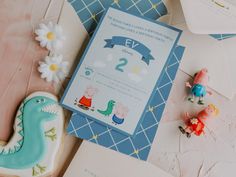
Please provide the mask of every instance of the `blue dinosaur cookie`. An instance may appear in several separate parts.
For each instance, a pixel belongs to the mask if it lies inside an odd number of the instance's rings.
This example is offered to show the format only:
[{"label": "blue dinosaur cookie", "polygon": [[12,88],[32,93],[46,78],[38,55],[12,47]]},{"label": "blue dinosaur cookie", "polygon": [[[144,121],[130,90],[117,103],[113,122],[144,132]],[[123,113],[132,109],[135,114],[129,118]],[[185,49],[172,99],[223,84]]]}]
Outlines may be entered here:
[{"label": "blue dinosaur cookie", "polygon": [[43,92],[35,92],[23,100],[17,112],[14,125],[14,133],[12,137],[9,142],[4,145],[0,145],[0,174],[5,175],[3,176],[10,175],[24,177],[40,176],[44,176],[52,173],[54,168],[55,164],[59,151],[63,135],[64,121],[64,116],[62,108],[58,104],[57,98],[53,95],[49,93]]}]

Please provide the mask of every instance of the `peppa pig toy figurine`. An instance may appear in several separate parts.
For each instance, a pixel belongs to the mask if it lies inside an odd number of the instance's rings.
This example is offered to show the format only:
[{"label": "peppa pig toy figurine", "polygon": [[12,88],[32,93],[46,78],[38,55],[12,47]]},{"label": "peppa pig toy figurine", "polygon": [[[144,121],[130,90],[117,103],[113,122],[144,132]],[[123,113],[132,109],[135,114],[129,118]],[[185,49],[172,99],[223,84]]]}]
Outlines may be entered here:
[{"label": "peppa pig toy figurine", "polygon": [[208,71],[205,67],[204,69],[200,70],[199,72],[195,74],[193,84],[192,86],[188,81],[186,84],[187,87],[191,88],[191,97],[188,98],[189,101],[193,103],[195,99],[195,97],[198,97],[199,99],[198,104],[203,105],[204,103],[204,99],[203,101],[204,96],[208,93],[209,95],[213,94],[208,90],[207,89],[207,85],[209,80]]},{"label": "peppa pig toy figurine", "polygon": [[189,138],[190,138],[192,133],[193,133],[197,136],[201,136],[200,135],[205,132],[204,131],[205,123],[204,123],[206,119],[217,116],[219,112],[218,108],[212,104],[211,104],[197,114],[197,116],[192,117],[187,113],[185,113],[185,118],[186,120],[184,129],[182,126],[179,126],[179,130]]},{"label": "peppa pig toy figurine", "polygon": [[81,97],[79,101],[78,102],[76,98],[75,103],[78,107],[79,107],[85,110],[88,110],[92,105],[92,100],[94,96],[98,91],[98,89],[92,86],[88,86],[85,91],[83,96]]},{"label": "peppa pig toy figurine", "polygon": [[120,103],[116,103],[118,104],[115,106],[115,112],[112,118],[114,124],[121,124],[123,123],[125,118],[127,115],[129,111],[129,109],[125,106]]}]

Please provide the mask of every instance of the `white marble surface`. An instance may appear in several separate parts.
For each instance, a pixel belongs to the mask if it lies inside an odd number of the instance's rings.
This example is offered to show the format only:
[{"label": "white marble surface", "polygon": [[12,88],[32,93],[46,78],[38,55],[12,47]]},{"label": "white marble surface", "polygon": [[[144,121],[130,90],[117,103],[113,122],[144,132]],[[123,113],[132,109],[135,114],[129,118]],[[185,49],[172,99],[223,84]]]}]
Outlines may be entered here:
[{"label": "white marble surface", "polygon": [[[189,139],[178,130],[178,126],[183,124],[183,116],[184,112],[189,112],[192,114],[196,113],[204,107],[189,103],[186,99],[188,95],[188,91],[185,87],[185,82],[191,79],[184,71],[179,70],[168,101],[151,150],[148,161],[153,164],[160,167],[171,174],[176,177],[236,177],[236,122],[236,114],[235,110],[236,106],[236,98],[229,100],[223,96],[213,91],[213,95],[206,98],[206,103],[213,103],[220,109],[220,113],[218,117],[210,119],[206,121],[206,134],[200,137],[193,136]],[[172,3],[172,24],[180,24],[184,23],[184,20],[179,0],[174,0]],[[235,79],[232,79],[226,83],[229,86],[236,83]],[[212,62],[212,66],[217,65],[217,61]],[[189,60],[185,56],[183,60]],[[233,67],[231,67],[227,70],[231,71]],[[219,80],[218,85],[223,84]],[[227,68],[221,70],[225,72]],[[181,65],[180,68],[184,68]]]},{"label": "white marble surface", "polygon": [[193,136],[189,139],[184,135],[182,135],[178,129],[179,125],[183,124],[183,113],[187,111],[193,114],[198,112],[203,107],[191,103],[186,100],[187,95],[187,91],[184,86],[186,81],[190,79],[189,76],[179,70],[172,90],[162,119],[159,126],[158,132],[155,138],[148,161],[160,167],[171,174],[176,177],[235,177],[236,167],[236,114],[235,110],[236,106],[236,99],[230,101],[217,93],[213,92],[213,96],[206,98],[206,103],[213,103],[220,109],[220,113],[218,117],[207,120],[206,123],[205,135],[199,137]]}]

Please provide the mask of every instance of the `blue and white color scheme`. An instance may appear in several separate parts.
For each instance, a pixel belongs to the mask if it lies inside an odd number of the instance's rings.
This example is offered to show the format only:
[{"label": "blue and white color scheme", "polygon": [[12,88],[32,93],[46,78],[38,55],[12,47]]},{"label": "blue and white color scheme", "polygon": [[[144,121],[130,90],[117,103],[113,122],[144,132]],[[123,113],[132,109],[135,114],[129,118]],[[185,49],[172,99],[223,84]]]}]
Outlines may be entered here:
[{"label": "blue and white color scheme", "polygon": [[131,48],[141,54],[143,62],[144,61],[148,66],[150,61],[150,60],[154,60],[154,57],[150,54],[151,52],[151,50],[143,44],[133,39],[126,37],[118,36],[114,36],[110,39],[105,39],[106,43],[107,44],[103,47],[106,48],[112,48],[116,45],[120,45],[126,47]]},{"label": "blue and white color scheme", "polygon": [[94,31],[102,16],[104,11],[110,6],[117,8],[123,9],[130,13],[146,17],[155,20],[164,15],[167,14],[167,9],[163,1],[164,0],[69,0],[69,1],[75,10],[84,26],[90,35],[91,35]]},{"label": "blue and white color scheme", "polygon": [[[172,55],[181,34],[181,30],[175,28],[159,22],[151,21],[135,16],[112,7],[107,10],[85,52],[61,101],[62,105],[71,110],[88,117],[106,126],[108,126],[127,135],[134,136],[137,131],[142,120],[145,114],[145,110],[148,106],[147,104],[154,94],[153,91],[157,86],[162,70]],[[87,68],[93,71],[88,75]]]},{"label": "blue and white color scheme", "polygon": [[[143,16],[151,19],[156,20],[160,17],[167,14],[168,10],[165,4],[165,1],[161,0],[69,0],[69,1],[75,10],[81,21],[88,32],[90,34],[92,34],[100,20],[103,13],[109,6],[112,6],[118,8],[124,9],[131,13]],[[209,35],[211,36],[218,40],[222,40],[236,36],[236,34],[213,34]]]},{"label": "blue and white color scheme", "polygon": [[236,37],[236,34],[213,34],[209,35],[211,36],[218,40],[222,40],[227,39],[232,37]]},{"label": "blue and white color scheme", "polygon": [[174,53],[165,68],[162,72],[162,76],[157,88],[156,87],[154,97],[149,101],[145,116],[139,128],[135,137],[130,137],[109,128],[97,122],[79,114],[73,112],[67,131],[69,134],[89,141],[103,146],[136,158],[143,160],[147,160],[149,152],[151,148],[158,126],[158,124],[162,116],[168,97],[180,63],[182,57],[184,52],[184,47],[179,46],[175,49]]}]

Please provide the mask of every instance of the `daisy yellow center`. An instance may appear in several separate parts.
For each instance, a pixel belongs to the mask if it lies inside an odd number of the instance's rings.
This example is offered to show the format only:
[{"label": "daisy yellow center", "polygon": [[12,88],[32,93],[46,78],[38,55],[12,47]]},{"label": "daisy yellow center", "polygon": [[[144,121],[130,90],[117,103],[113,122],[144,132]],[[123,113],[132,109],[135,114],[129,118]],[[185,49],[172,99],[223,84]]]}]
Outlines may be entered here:
[{"label": "daisy yellow center", "polygon": [[50,40],[51,40],[55,39],[55,34],[52,32],[48,32],[47,35],[47,39]]},{"label": "daisy yellow center", "polygon": [[49,68],[50,68],[51,71],[57,71],[59,67],[57,67],[59,66],[55,64],[51,64]]}]

